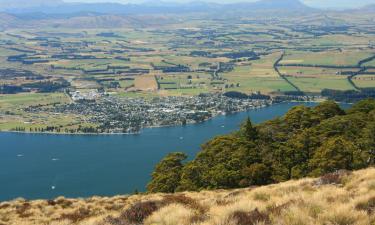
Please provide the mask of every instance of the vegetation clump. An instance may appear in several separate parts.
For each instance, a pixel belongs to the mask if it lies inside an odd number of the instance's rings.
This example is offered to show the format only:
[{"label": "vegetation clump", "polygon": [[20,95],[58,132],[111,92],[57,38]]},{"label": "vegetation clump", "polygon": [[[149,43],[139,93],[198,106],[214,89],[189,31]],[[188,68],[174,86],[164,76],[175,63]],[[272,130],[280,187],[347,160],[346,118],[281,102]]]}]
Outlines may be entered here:
[{"label": "vegetation clump", "polygon": [[113,224],[142,224],[145,219],[145,218],[149,217],[152,213],[158,210],[161,206],[161,202],[157,201],[144,201],[146,202],[141,202],[137,203],[131,207],[121,214],[119,218],[110,218],[109,221]]},{"label": "vegetation clump", "polygon": [[66,219],[74,223],[81,221],[91,216],[91,214],[90,210],[82,207],[75,211],[71,213],[66,214],[62,214],[60,218],[62,220]]},{"label": "vegetation clump", "polygon": [[324,175],[317,180],[316,185],[321,185],[334,184],[339,185],[337,184],[342,184],[343,180],[346,176],[351,174],[350,171],[344,170],[340,170],[338,171]]},{"label": "vegetation clump", "polygon": [[375,211],[375,196],[374,196],[370,197],[371,198],[364,200],[366,201],[361,202],[356,205],[356,209],[365,211],[369,214],[372,215]]},{"label": "vegetation clump", "polygon": [[267,214],[259,212],[259,211],[260,210],[256,209],[250,212],[237,211],[232,214],[231,216],[233,220],[235,220],[237,225],[254,225],[262,223],[268,224],[270,222],[269,217]]}]

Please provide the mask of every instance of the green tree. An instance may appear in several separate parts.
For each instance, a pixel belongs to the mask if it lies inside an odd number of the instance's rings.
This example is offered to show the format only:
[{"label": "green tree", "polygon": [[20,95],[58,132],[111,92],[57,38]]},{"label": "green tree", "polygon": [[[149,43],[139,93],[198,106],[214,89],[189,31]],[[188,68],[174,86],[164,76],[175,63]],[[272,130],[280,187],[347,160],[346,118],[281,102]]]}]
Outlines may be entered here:
[{"label": "green tree", "polygon": [[358,113],[356,112],[368,113],[375,109],[375,99],[371,98],[370,99],[366,99],[359,102],[358,102],[351,107],[348,111],[348,113]]},{"label": "green tree", "polygon": [[307,176],[309,172],[308,163],[312,157],[316,148],[319,146],[320,141],[315,135],[311,135],[310,128],[302,132],[297,134],[296,136],[289,139],[287,144],[293,153],[293,166],[290,171],[290,178],[297,179]]},{"label": "green tree", "polygon": [[309,129],[307,129],[291,136],[286,143],[274,148],[273,179],[277,181],[285,181],[294,178],[300,178],[305,176],[309,173],[308,166],[308,162],[312,156],[314,151],[319,143],[311,134]]},{"label": "green tree", "polygon": [[209,184],[208,188],[211,189],[218,189],[233,188],[238,187],[238,184],[241,178],[240,170],[234,170],[229,168],[224,164],[217,164],[209,170],[205,177],[207,180]]},{"label": "green tree", "polygon": [[241,128],[241,134],[246,140],[251,141],[255,141],[258,137],[258,132],[256,128],[257,127],[254,127],[249,117],[248,117],[244,123],[243,124]]},{"label": "green tree", "polygon": [[229,135],[227,136],[223,136],[217,137],[202,146],[202,150],[193,161],[185,165],[182,172],[180,186],[177,190],[198,190],[204,188],[210,189],[217,188],[232,188],[237,187],[241,179],[241,170],[248,165],[257,162],[261,160],[259,152],[254,143],[240,138],[235,135]]},{"label": "green tree", "polygon": [[270,168],[267,166],[261,163],[255,163],[247,167],[242,170],[242,175],[244,178],[241,182],[241,186],[254,185],[263,185],[268,184],[272,182],[271,175],[272,177],[272,172]]},{"label": "green tree", "polygon": [[314,107],[313,112],[313,113],[319,120],[320,121],[334,117],[340,115],[345,115],[345,111],[341,109],[339,105],[336,102],[332,101],[325,101]]},{"label": "green tree", "polygon": [[170,193],[174,193],[179,184],[181,178],[181,174],[183,166],[183,162],[187,157],[187,155],[183,153],[169,153],[163,160],[157,164],[153,173],[152,174],[152,179],[147,187],[148,192],[153,192],[151,193],[157,192]]},{"label": "green tree", "polygon": [[305,106],[301,105],[302,106],[297,106],[288,111],[284,119],[286,124],[289,131],[293,131],[302,129],[310,127],[312,124],[312,116],[311,109]]},{"label": "green tree", "polygon": [[351,142],[347,140],[342,137],[334,137],[324,142],[322,146],[317,149],[314,155],[309,164],[312,169],[312,175],[317,176],[336,171],[341,169],[345,169],[349,170],[361,167],[365,163],[365,159],[361,155],[361,153],[357,147]]},{"label": "green tree", "polygon": [[179,191],[197,191],[201,189],[203,187],[207,187],[208,185],[206,180],[202,179],[202,172],[207,170],[208,169],[204,166],[193,161],[188,163],[184,166],[184,167],[182,171],[180,183],[176,190]]},{"label": "green tree", "polygon": [[318,125],[314,127],[311,131],[311,136],[319,138],[321,140],[336,136],[342,136],[349,140],[353,141],[357,139],[361,134],[363,129],[366,125],[368,123],[367,119],[367,115],[364,113],[356,113],[354,114],[345,115],[341,116],[338,116],[324,120]]},{"label": "green tree", "polygon": [[[373,119],[371,120],[370,118],[369,122],[365,128],[363,129],[362,136],[359,140],[359,145],[361,148],[362,149],[367,152],[368,156],[368,161],[367,161],[369,165],[374,165],[375,163],[375,120]],[[375,118],[375,109],[370,117]]]}]

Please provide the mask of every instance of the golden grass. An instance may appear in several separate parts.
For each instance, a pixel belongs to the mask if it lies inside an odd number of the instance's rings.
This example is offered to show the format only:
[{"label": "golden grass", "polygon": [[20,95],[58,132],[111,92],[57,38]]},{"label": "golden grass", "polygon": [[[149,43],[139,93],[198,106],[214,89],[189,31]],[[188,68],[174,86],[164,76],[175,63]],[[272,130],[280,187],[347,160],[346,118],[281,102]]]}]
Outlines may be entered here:
[{"label": "golden grass", "polygon": [[149,75],[143,75],[135,78],[134,85],[136,90],[147,91],[154,91],[158,90],[158,85],[155,76]]},{"label": "golden grass", "polygon": [[243,225],[247,224],[303,225],[367,225],[375,224],[375,167],[351,173],[344,173],[339,176],[329,176],[325,178],[314,179],[310,178],[266,186],[232,190],[223,190],[179,193],[171,195],[159,194],[108,197],[94,197],[86,199],[68,199],[61,197],[54,200],[44,200],[28,201],[21,199],[0,203],[0,225],[24,225],[35,224],[68,225],[72,224],[87,225],[141,224],[150,225]]}]

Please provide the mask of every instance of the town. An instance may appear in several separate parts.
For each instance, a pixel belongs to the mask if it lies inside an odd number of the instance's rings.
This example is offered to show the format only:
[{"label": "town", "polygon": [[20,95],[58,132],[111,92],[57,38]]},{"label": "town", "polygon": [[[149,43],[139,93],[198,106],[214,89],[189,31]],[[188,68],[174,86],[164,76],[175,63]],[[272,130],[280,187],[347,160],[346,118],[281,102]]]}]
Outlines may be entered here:
[{"label": "town", "polygon": [[215,116],[229,114],[267,106],[272,104],[272,100],[268,98],[258,99],[248,98],[244,99],[227,97],[221,94],[202,94],[197,96],[185,97],[170,96],[166,97],[155,97],[151,99],[137,98],[123,98],[115,96],[106,96],[96,99],[82,99],[69,104],[59,104],[52,107],[48,107],[41,105],[27,107],[25,111],[32,113],[48,112],[52,114],[73,114],[82,116],[87,121],[81,121],[91,124],[95,124],[98,126],[80,126],[76,129],[61,129],[61,127],[49,127],[45,129],[35,130],[40,132],[87,133],[136,133],[140,132],[142,128],[192,124],[202,122],[212,118]]}]

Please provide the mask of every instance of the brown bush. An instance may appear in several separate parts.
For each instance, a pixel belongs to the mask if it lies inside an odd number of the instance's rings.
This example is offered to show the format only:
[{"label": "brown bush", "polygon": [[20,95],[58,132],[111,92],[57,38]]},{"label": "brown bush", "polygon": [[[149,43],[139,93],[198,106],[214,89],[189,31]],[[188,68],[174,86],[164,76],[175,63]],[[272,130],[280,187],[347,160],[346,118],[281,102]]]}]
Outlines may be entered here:
[{"label": "brown bush", "polygon": [[123,219],[119,218],[115,218],[111,216],[108,216],[108,217],[104,219],[104,223],[103,224],[119,225],[133,225],[131,224],[127,221]]},{"label": "brown bush", "polygon": [[343,178],[351,174],[351,172],[346,170],[338,170],[340,171],[335,171],[337,172],[327,174],[319,178],[315,184],[319,186],[319,185],[336,184],[342,184],[342,182]]},{"label": "brown bush", "polygon": [[375,197],[371,197],[371,198],[367,200],[369,201],[359,203],[356,205],[356,209],[358,210],[362,210],[368,212],[366,213],[371,214],[375,212]]},{"label": "brown bush", "polygon": [[59,198],[55,200],[55,203],[59,205],[63,208],[64,208],[64,209],[69,207],[72,206],[73,202],[64,198]]},{"label": "brown bush", "polygon": [[53,200],[47,200],[47,204],[51,206],[55,206],[57,203]]},{"label": "brown bush", "polygon": [[124,205],[122,204],[113,204],[115,203],[108,205],[104,206],[105,209],[111,211],[119,211],[124,208]]},{"label": "brown bush", "polygon": [[195,200],[191,198],[184,195],[168,195],[163,198],[162,203],[164,205],[176,204],[180,204],[186,206],[203,214],[204,213],[208,210],[202,206]]},{"label": "brown bush", "polygon": [[161,202],[163,206],[166,206],[172,204],[179,204],[187,207],[198,212],[192,218],[191,216],[190,223],[192,224],[205,221],[208,217],[204,214],[208,211],[208,209],[199,204],[196,200],[193,199],[182,194],[177,194],[173,195],[169,195],[165,196]]},{"label": "brown bush", "polygon": [[24,218],[28,217],[32,215],[31,213],[27,213],[27,211],[31,208],[31,204],[27,202],[24,202],[22,205],[16,206],[16,212],[20,217]]},{"label": "brown bush", "polygon": [[8,203],[3,203],[1,204],[0,205],[0,209],[4,209],[9,207],[12,206]]},{"label": "brown bush", "polygon": [[236,191],[232,192],[226,195],[224,198],[229,198],[230,199],[235,197],[241,194],[243,192],[241,191]]},{"label": "brown bush", "polygon": [[276,215],[280,215],[282,211],[286,209],[290,206],[296,203],[296,201],[295,200],[291,200],[283,204],[279,205],[273,205],[269,207],[267,207],[267,213],[270,214]]},{"label": "brown bush", "polygon": [[91,215],[90,210],[89,210],[85,208],[79,208],[79,209],[72,213],[66,214],[62,214],[60,218],[62,220],[69,220],[73,222],[74,223],[78,222],[90,217]]},{"label": "brown bush", "polygon": [[225,206],[230,204],[234,202],[232,201],[231,201],[223,199],[217,199],[216,202],[217,205],[220,206]]},{"label": "brown bush", "polygon": [[202,214],[197,214],[193,216],[190,219],[190,224],[195,224],[203,222],[208,218],[208,215]]},{"label": "brown bush", "polygon": [[119,217],[114,217],[110,216],[105,219],[104,222],[108,224],[115,225],[135,225],[142,224],[144,220],[148,217],[153,213],[159,209],[164,205],[161,201],[147,201],[143,202],[140,202],[136,203],[128,209],[122,213]]},{"label": "brown bush", "polygon": [[148,217],[154,212],[158,210],[162,205],[160,201],[148,201],[144,202],[141,202],[137,203],[121,214],[120,218],[121,220],[130,222],[130,224],[134,224],[132,223],[138,224],[143,223],[144,220]]},{"label": "brown bush", "polygon": [[184,195],[166,195],[162,200],[158,201],[151,201],[139,202],[135,204],[121,214],[120,217],[107,217],[104,222],[114,225],[125,225],[142,224],[145,219],[149,217],[153,213],[161,208],[171,204],[180,204],[186,206],[199,212],[199,214],[192,218],[195,222],[204,220],[204,214],[206,211],[206,209],[200,205],[197,201]]},{"label": "brown bush", "polygon": [[237,225],[254,225],[260,223],[264,223],[268,224],[270,223],[270,219],[268,214],[260,212],[258,209],[256,209],[250,212],[236,211],[229,217],[235,221]]}]

